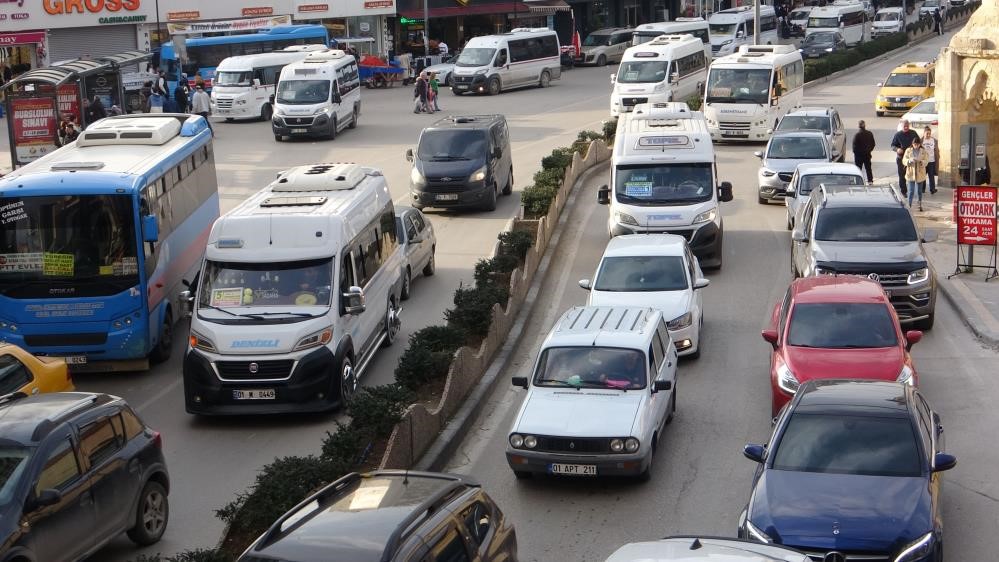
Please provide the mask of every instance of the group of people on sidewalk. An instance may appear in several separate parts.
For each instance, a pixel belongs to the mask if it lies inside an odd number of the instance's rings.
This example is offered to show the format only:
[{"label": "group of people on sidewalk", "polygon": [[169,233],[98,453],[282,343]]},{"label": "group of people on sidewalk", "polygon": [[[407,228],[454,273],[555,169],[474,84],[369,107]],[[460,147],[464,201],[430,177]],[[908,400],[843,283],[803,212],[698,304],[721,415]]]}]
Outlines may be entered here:
[{"label": "group of people on sidewalk", "polygon": [[438,103],[439,83],[436,73],[433,72],[421,71],[415,83],[414,96],[414,113],[433,113],[441,110]]},{"label": "group of people on sidewalk", "polygon": [[205,83],[200,73],[195,74],[195,84],[192,89],[187,73],[182,73],[172,96],[168,96],[167,80],[164,70],[158,70],[156,78],[145,83],[141,91],[143,111],[147,113],[154,112],[163,112],[169,98],[173,105],[169,110],[181,113],[190,113],[204,117],[208,123],[209,128],[214,136],[214,132],[209,117],[211,113],[211,99],[205,88]]},{"label": "group of people on sidewalk", "polygon": [[[893,137],[890,145],[895,155],[899,188],[911,208],[915,198],[918,208],[922,212],[922,198],[928,182],[930,194],[936,193],[937,162],[939,162],[939,148],[930,126],[925,126],[922,138],[911,126],[908,120],[902,120],[902,127]],[[868,184],[873,183],[873,176],[871,160],[876,144],[873,133],[866,129],[866,124],[862,119],[859,123],[859,129],[853,138],[853,152],[856,166],[866,173]]]}]

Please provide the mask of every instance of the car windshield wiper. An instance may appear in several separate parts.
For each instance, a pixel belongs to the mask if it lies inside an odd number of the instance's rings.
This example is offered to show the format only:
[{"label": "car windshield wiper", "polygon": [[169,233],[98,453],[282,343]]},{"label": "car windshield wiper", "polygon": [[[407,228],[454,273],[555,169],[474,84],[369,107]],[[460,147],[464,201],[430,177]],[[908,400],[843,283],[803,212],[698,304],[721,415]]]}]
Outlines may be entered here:
[{"label": "car windshield wiper", "polygon": [[461,156],[446,155],[448,156],[441,156],[435,157],[430,161],[451,161],[468,160],[469,158]]},{"label": "car windshield wiper", "polygon": [[261,312],[253,313],[252,316],[257,317],[269,316],[276,315],[284,315],[307,318],[313,318],[317,316],[307,313],[286,311],[274,312],[268,311],[266,312]]},{"label": "car windshield wiper", "polygon": [[263,317],[256,314],[242,314],[233,312],[222,308],[217,306],[205,304],[199,304],[199,308],[206,308],[219,311],[230,315],[234,317],[247,318],[259,320],[263,319]]},{"label": "car windshield wiper", "polygon": [[541,379],[535,384],[542,385],[552,385],[566,387],[571,387],[576,388],[576,386],[569,383],[565,381],[554,379]]}]

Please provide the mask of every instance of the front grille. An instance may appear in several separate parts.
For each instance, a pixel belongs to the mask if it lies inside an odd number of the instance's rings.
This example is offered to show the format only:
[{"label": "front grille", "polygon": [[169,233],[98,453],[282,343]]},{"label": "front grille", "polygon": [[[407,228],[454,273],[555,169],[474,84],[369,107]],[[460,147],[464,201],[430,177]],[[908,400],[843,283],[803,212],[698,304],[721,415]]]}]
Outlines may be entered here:
[{"label": "front grille", "polygon": [[635,105],[648,102],[648,97],[626,97],[622,99],[622,104],[627,107],[635,106]]},{"label": "front grille", "polygon": [[99,345],[106,343],[107,339],[107,333],[103,332],[95,333],[53,334],[25,335],[25,343],[29,346],[76,346]]},{"label": "front grille", "polygon": [[296,126],[301,125],[303,126],[312,125],[315,117],[284,117],[285,123],[290,126]]},{"label": "front grille", "polygon": [[219,109],[231,109],[233,105],[233,99],[229,98],[218,98],[216,101],[216,107]]},{"label": "front grille", "polygon": [[786,182],[790,182],[792,178],[793,174],[794,173],[788,172],[782,172],[777,174],[779,179],[782,181]]},{"label": "front grille", "polygon": [[465,192],[467,189],[464,184],[436,184],[428,182],[422,191],[429,193],[456,193]]},{"label": "front grille", "polygon": [[214,363],[221,379],[231,380],[285,379],[289,377],[294,365],[294,360],[269,360],[267,361],[219,361]]},{"label": "front grille", "polygon": [[721,130],[735,130],[748,131],[750,128],[750,122],[726,122],[722,121],[718,123]]},{"label": "front grille", "polygon": [[610,453],[609,443],[610,439],[606,438],[575,438],[547,437],[539,436],[536,451],[587,454],[597,454]]},{"label": "front grille", "polygon": [[[848,562],[879,562],[892,560],[891,556],[879,553],[849,552],[836,551],[843,555],[842,559]],[[803,549],[799,547],[794,547],[807,555],[810,560],[821,562],[825,562],[829,553],[830,552],[811,549]]]},{"label": "front grille", "polygon": [[474,77],[472,76],[462,76],[452,75],[452,84],[466,84],[471,85],[473,81]]}]

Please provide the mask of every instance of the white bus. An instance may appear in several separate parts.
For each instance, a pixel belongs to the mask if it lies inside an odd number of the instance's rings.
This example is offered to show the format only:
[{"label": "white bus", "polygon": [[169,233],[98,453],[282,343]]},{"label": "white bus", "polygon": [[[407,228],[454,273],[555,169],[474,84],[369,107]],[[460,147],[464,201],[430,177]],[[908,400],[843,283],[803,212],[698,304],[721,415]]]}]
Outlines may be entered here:
[{"label": "white bus", "polygon": [[738,53],[714,60],[709,68],[705,93],[704,112],[713,140],[735,140],[761,142],[769,139],[771,130],[776,128],[777,122],[787,113],[801,106],[803,98],[804,66],[800,52],[792,45],[754,45],[741,47]]},{"label": "white bus", "polygon": [[673,101],[683,101],[702,92],[706,77],[708,63],[699,39],[689,34],[660,36],[649,42],[627,49],[616,74],[610,75],[613,86],[610,103],[611,116],[616,119],[620,113],[631,111],[635,105],[643,103],[659,103]]},{"label": "white bus", "polygon": [[[712,52],[714,57],[727,55],[736,52],[743,45],[751,45],[754,40],[754,13],[753,6],[742,6],[716,12],[710,16],[708,23],[710,28]],[[778,43],[777,19],[774,7],[769,5],[762,5],[760,9],[760,34],[755,40],[758,45],[769,45]]]},{"label": "white bus", "polygon": [[506,89],[529,86],[548,87],[551,81],[561,78],[560,46],[556,32],[545,28],[517,28],[508,33],[476,37],[469,40],[456,60],[451,81],[452,92],[456,95],[472,92],[495,95]]},{"label": "white bus", "polygon": [[710,32],[708,22],[701,17],[693,18],[685,18],[681,17],[669,22],[648,23],[639,25],[633,30],[632,45],[636,46],[648,42],[661,35],[674,35],[689,34],[701,39],[707,60],[710,61],[712,53]]},{"label": "white bus", "polygon": [[273,111],[270,100],[282,69],[285,65],[302,60],[312,51],[326,49],[321,45],[301,45],[288,47],[281,51],[229,57],[220,62],[215,74],[211,96],[213,107],[213,114],[231,121],[235,119],[256,118],[270,121]]},{"label": "white bus", "polygon": [[806,30],[806,36],[821,31],[837,31],[842,35],[848,46],[853,46],[865,40],[868,19],[865,7],[859,2],[849,2],[847,3],[836,3],[814,8],[809,15]]}]

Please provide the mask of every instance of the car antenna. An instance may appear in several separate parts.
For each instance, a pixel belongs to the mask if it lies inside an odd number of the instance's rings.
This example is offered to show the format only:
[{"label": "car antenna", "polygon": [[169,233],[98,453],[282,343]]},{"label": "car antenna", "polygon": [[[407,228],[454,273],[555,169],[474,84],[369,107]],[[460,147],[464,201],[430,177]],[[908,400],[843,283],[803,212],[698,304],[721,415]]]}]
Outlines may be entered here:
[{"label": "car antenna", "polygon": [[697,550],[701,548],[703,546],[699,539],[700,538],[694,538],[694,542],[690,545],[689,549],[692,550]]}]

